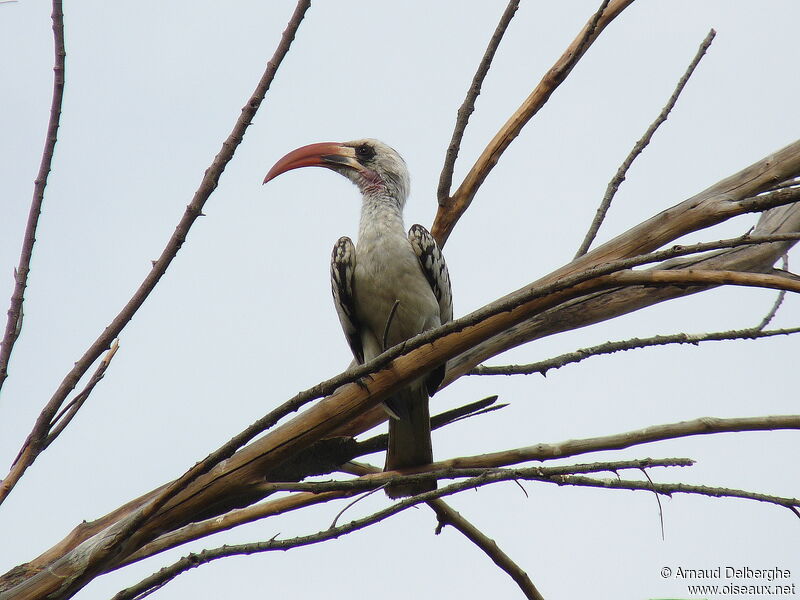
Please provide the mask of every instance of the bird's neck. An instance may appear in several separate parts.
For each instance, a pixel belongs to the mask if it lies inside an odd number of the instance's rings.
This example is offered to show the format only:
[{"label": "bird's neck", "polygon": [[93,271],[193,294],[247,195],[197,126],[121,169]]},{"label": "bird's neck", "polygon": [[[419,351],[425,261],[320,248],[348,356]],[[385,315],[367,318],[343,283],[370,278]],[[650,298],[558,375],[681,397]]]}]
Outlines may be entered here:
[{"label": "bird's neck", "polygon": [[402,213],[402,204],[399,200],[386,192],[374,194],[365,194],[363,198],[359,231],[359,241],[378,241],[374,238],[399,235],[405,237],[405,230]]}]

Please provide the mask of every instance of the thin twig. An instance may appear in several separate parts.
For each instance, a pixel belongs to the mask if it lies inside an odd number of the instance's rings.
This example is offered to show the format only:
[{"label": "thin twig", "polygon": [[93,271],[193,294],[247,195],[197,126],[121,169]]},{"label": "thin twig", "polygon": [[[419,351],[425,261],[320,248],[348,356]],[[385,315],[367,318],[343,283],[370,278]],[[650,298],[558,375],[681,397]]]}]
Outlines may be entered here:
[{"label": "thin twig", "polygon": [[634,0],[603,0],[602,4],[589,20],[578,35],[517,110],[508,120],[489,143],[468,173],[448,203],[439,206],[431,231],[439,246],[443,247],[458,220],[468,208],[479,189],[504,152],[525,126],[547,101],[555,90],[566,78],[591,45],[610,22],[618,16]]},{"label": "thin twig", "polygon": [[30,465],[36,460],[47,437],[53,419],[68,395],[91,366],[110,345],[136,313],[162,277],[186,240],[189,230],[195,221],[202,213],[202,208],[217,186],[221,176],[234,154],[271,84],[279,65],[289,48],[304,14],[310,4],[310,0],[300,0],[275,52],[250,98],[242,109],[234,127],[211,164],[204,173],[201,183],[159,258],[154,262],[150,271],[134,295],[67,374],[50,400],[40,414],[22,449],[19,460],[0,486],[0,504],[4,500]]},{"label": "thin twig", "polygon": [[[773,320],[781,306],[785,298],[786,292],[785,290],[780,290],[770,310],[756,327],[757,330],[762,330]],[[782,258],[782,266],[783,270],[788,272],[789,266],[788,254],[784,254]]]},{"label": "thin twig", "polygon": [[445,205],[449,198],[455,162],[458,156],[462,139],[470,117],[475,109],[475,103],[480,93],[483,82],[488,72],[497,49],[505,33],[519,6],[519,0],[510,0],[492,36],[471,83],[465,98],[457,113],[457,117],[453,133],[446,154],[438,185],[437,193],[439,205]]},{"label": "thin twig", "polygon": [[567,485],[640,491],[649,491],[668,496],[676,493],[693,494],[719,498],[723,497],[745,499],[773,504],[790,509],[800,507],[800,499],[776,496],[730,488],[674,483],[654,483],[647,481],[612,479],[599,479],[578,475],[565,475],[551,481],[559,485]]},{"label": "thin twig", "polygon": [[[658,493],[656,492],[653,481],[649,474],[644,467],[641,471],[648,481],[654,493],[658,508],[662,540],[662,542],[665,538],[664,520],[662,503]],[[618,481],[621,478],[617,477]]]},{"label": "thin twig", "polygon": [[395,301],[386,320],[385,326],[382,338],[382,350],[386,351],[387,347],[387,342],[390,329],[393,320],[400,303],[399,299]]},{"label": "thin twig", "polygon": [[53,0],[51,17],[54,40],[54,68],[53,89],[48,127],[39,170],[35,181],[33,195],[23,240],[19,263],[14,272],[15,285],[7,315],[7,321],[3,338],[0,344],[0,390],[7,377],[11,353],[22,328],[24,296],[27,284],[33,250],[36,239],[36,231],[44,197],[45,189],[52,164],[60,121],[65,80],[65,71],[66,59],[63,8],[61,0]]},{"label": "thin twig", "polygon": [[640,155],[649,144],[653,136],[662,123],[665,122],[688,81],[710,46],[716,34],[715,30],[711,29],[701,44],[694,58],[681,78],[668,101],[656,119],[648,128],[643,136],[635,145],[621,165],[608,185],[604,196],[587,233],[575,256],[577,258],[587,253],[608,211],[614,197],[625,178],[627,172],[636,158]]},{"label": "thin twig", "polygon": [[687,334],[683,333],[668,335],[660,335],[642,339],[636,338],[618,341],[612,341],[567,353],[551,358],[533,363],[518,365],[486,366],[480,365],[466,374],[471,375],[512,375],[540,373],[544,375],[551,369],[557,369],[569,364],[578,363],[590,357],[635,349],[673,344],[688,344],[697,345],[702,342],[731,340],[758,339],[781,335],[788,335],[800,333],[800,327],[774,330],[763,331],[756,327],[738,330],[699,334]]},{"label": "thin twig", "polygon": [[360,495],[349,503],[336,514],[329,528],[330,529],[335,528],[338,521],[341,516],[350,508],[359,502],[365,499],[369,496],[385,488],[388,483],[387,483]]}]

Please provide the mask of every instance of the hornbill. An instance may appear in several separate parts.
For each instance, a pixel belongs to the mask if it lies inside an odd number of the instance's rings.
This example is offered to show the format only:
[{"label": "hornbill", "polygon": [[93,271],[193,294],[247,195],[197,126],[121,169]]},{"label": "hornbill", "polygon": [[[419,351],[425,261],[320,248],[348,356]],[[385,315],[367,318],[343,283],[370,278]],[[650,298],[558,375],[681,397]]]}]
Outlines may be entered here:
[{"label": "hornbill", "polygon": [[[346,177],[358,187],[363,196],[357,246],[349,237],[341,237],[334,246],[331,264],[331,281],[335,307],[349,345],[358,364],[372,359],[387,349],[452,319],[452,300],[449,273],[440,250],[431,234],[421,225],[414,225],[405,234],[402,213],[409,192],[410,180],[405,162],[393,148],[373,138],[340,143],[316,143],[296,149],[279,160],[267,174],[264,183],[291,169],[309,166],[325,167]],[[437,390],[444,376],[445,364],[397,392],[384,402],[389,417],[389,434],[385,470],[398,470],[421,466],[433,462],[428,398]],[[388,485],[385,493],[394,499],[436,489],[436,481]]]}]

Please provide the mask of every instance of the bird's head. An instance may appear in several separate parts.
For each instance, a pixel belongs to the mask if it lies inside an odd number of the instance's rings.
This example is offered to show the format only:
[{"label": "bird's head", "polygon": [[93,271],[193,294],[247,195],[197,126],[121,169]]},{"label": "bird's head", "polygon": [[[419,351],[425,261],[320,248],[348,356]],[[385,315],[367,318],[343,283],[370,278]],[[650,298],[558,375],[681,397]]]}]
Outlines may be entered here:
[{"label": "bird's head", "polygon": [[373,193],[388,193],[403,204],[409,192],[410,182],[408,171],[404,160],[393,148],[375,139],[361,139],[342,143],[328,142],[311,144],[294,150],[283,157],[273,166],[264,179],[264,183],[289,170],[309,166],[325,167],[341,174],[351,180],[364,194]]}]

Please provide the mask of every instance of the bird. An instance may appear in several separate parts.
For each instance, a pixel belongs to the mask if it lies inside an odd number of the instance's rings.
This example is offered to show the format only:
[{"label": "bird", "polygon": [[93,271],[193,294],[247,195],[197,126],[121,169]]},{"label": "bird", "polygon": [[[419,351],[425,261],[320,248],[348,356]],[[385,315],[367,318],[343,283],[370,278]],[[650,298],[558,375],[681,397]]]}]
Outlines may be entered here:
[{"label": "bird", "polygon": [[[428,230],[415,223],[406,234],[403,218],[403,210],[410,191],[410,177],[405,161],[393,148],[376,139],[361,139],[347,142],[326,142],[307,145],[292,151],[276,162],[264,179],[265,183],[290,170],[310,166],[324,167],[344,176],[357,186],[362,195],[357,245],[346,235],[336,242],[331,256],[331,283],[335,309],[356,363],[361,364],[374,358],[387,349],[450,321],[453,314],[450,275],[440,248]],[[386,399],[383,404],[389,416],[389,427],[385,471],[391,471],[419,467],[433,463],[429,401],[443,380],[446,365],[442,364]],[[384,490],[390,498],[400,498],[436,490],[436,480],[424,480],[420,482],[388,484]]]}]

